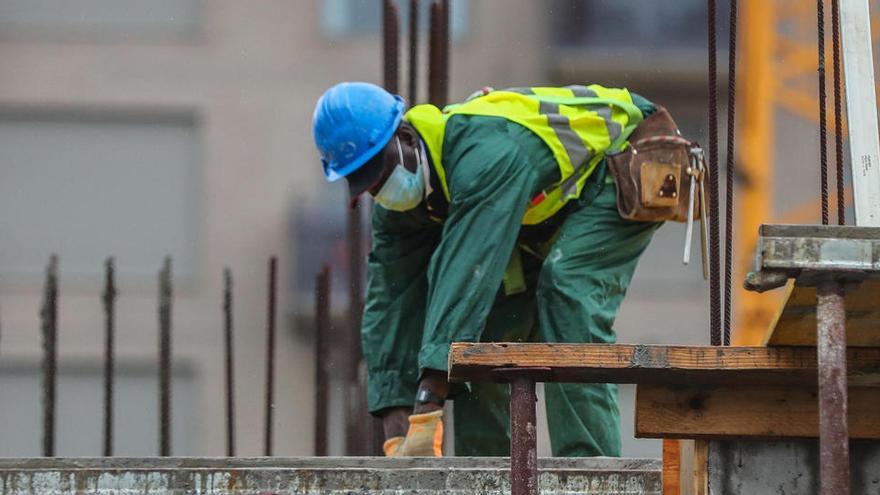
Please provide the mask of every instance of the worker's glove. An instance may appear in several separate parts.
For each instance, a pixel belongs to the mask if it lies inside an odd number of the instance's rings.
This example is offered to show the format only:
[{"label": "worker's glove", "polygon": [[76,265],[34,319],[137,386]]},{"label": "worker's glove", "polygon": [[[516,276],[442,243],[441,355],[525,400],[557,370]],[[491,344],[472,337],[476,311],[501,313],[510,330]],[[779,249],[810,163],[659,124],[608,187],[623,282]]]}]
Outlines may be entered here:
[{"label": "worker's glove", "polygon": [[399,456],[412,457],[442,457],[443,428],[442,415],[442,409],[428,413],[409,415],[409,429],[406,436],[397,452]]},{"label": "worker's glove", "polygon": [[390,457],[398,457],[401,455],[400,450],[403,443],[405,437],[400,436],[396,437],[393,437],[386,440],[383,445],[383,449],[385,456]]}]

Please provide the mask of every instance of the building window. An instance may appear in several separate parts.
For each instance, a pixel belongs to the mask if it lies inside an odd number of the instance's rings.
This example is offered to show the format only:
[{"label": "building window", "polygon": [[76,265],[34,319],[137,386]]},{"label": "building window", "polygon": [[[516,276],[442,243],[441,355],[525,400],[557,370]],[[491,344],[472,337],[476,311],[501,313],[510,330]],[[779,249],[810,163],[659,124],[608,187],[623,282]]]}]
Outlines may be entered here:
[{"label": "building window", "polygon": [[70,35],[83,36],[102,35],[149,36],[153,35],[186,34],[197,29],[201,18],[202,0],[0,0],[0,30],[4,35],[13,34],[59,36]]},{"label": "building window", "polygon": [[[324,0],[322,12],[322,27],[327,34],[334,37],[376,35],[381,31],[382,23],[381,2],[377,0]],[[460,38],[469,32],[469,14],[470,0],[451,0],[451,30],[453,38]],[[429,20],[430,0],[423,0],[420,4],[420,20],[422,24],[422,33],[426,32]],[[409,1],[400,1],[401,23],[405,27],[409,14]]]},{"label": "building window", "polygon": [[143,281],[152,281],[165,255],[173,256],[175,275],[192,277],[195,268],[199,201],[197,124],[193,115],[133,115],[15,111],[0,111],[0,247],[0,277],[6,283],[39,280],[50,254],[59,254],[62,272],[68,281],[86,277],[89,282],[99,277],[104,257],[114,254],[122,281],[135,277]]},{"label": "building window", "polygon": [[[672,48],[704,47],[706,42],[707,9],[705,0],[679,0],[672,4],[655,0],[554,0],[550,5],[551,32],[557,45],[607,48],[612,47],[626,48],[631,47],[663,49]],[[721,0],[718,4],[718,27],[721,40],[726,40],[728,31],[726,17],[727,1]]]}]

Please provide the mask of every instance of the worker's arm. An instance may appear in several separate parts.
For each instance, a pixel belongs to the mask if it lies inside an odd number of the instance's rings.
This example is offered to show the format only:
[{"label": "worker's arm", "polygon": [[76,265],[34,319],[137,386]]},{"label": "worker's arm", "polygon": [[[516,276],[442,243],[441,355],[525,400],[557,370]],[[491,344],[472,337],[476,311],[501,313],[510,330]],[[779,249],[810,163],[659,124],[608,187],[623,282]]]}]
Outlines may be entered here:
[{"label": "worker's arm", "polygon": [[[431,261],[428,271],[429,292],[424,337],[419,362],[420,369],[446,370],[449,343],[453,341],[478,341],[499,288],[520,229],[521,221],[529,201],[537,192],[559,180],[558,166],[550,153],[525,153],[522,147],[546,149],[539,138],[523,127],[501,118],[458,115],[448,120],[444,142],[444,161],[451,198],[449,213],[444,225],[442,239]],[[530,146],[520,145],[527,140]]]},{"label": "worker's arm", "polygon": [[368,368],[368,408],[374,413],[390,407],[412,406],[417,388],[418,376],[417,356],[421,342],[425,311],[427,287],[426,271],[432,254],[440,238],[441,226],[430,220],[422,208],[402,213],[387,210],[374,204],[372,219],[372,247],[368,262],[368,282],[362,328],[363,351]]}]

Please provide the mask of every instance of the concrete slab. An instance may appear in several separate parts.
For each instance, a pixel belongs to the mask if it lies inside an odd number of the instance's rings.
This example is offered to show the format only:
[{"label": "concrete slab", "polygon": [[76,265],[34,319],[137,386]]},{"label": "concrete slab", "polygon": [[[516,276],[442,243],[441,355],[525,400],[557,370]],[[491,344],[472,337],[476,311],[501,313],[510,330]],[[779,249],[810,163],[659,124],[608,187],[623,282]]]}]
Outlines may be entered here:
[{"label": "concrete slab", "polygon": [[[363,494],[427,495],[440,494],[501,494],[510,492],[507,458],[329,458],[76,458],[0,459],[0,495],[47,494],[70,495],[85,493],[115,494],[194,493],[218,495],[251,493],[270,494]],[[546,495],[567,494],[610,495],[661,495],[660,460],[600,458],[578,459],[545,458],[539,460],[541,493]]]},{"label": "concrete slab", "polygon": [[[710,441],[708,459],[709,495],[772,494],[797,495],[820,495],[818,442],[813,440],[795,441],[759,441],[733,440],[729,441]],[[880,443],[852,441],[850,445],[851,493],[861,495],[880,495]]]}]

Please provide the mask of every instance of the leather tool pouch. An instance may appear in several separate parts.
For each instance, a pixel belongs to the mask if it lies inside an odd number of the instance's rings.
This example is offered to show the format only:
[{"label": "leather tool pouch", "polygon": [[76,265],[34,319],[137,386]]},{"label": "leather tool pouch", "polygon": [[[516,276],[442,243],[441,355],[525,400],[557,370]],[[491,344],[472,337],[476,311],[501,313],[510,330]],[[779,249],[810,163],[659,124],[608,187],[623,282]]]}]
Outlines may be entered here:
[{"label": "leather tool pouch", "polygon": [[629,139],[630,145],[622,152],[608,155],[608,166],[615,180],[617,189],[617,207],[622,218],[639,221],[669,221],[688,222],[688,208],[692,208],[692,220],[700,219],[700,195],[690,189],[700,187],[704,178],[704,169],[698,146],[682,138],[676,124],[666,109],[659,107],[657,111],[643,120],[635,129]]}]

